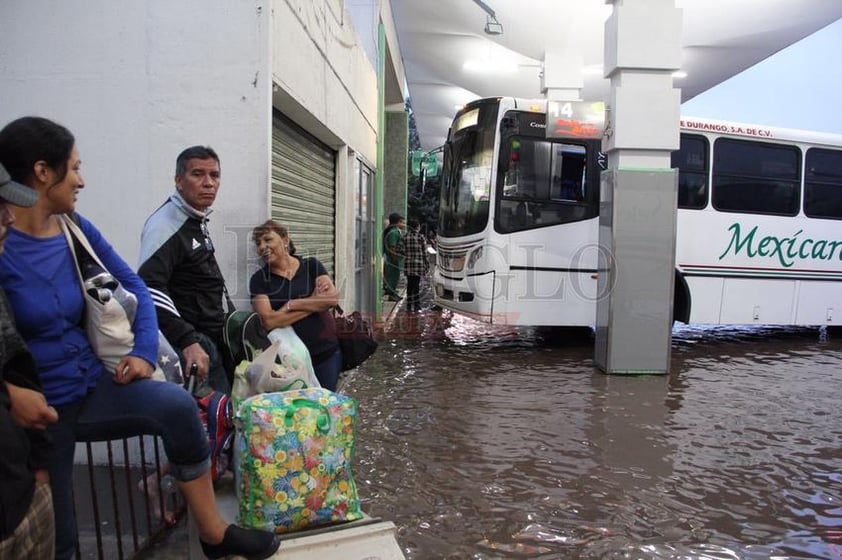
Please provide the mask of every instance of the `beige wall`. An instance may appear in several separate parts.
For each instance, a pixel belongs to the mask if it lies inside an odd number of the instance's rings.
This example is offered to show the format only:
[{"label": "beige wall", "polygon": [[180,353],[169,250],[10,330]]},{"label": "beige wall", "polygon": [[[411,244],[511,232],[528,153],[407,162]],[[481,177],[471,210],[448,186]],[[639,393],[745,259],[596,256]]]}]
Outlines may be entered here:
[{"label": "beige wall", "polygon": [[346,144],[372,161],[376,161],[377,119],[377,75],[358,39],[350,18],[342,12],[341,3],[335,0],[273,0],[272,37],[272,73],[275,86],[275,105],[322,141],[335,148]]},{"label": "beige wall", "polygon": [[[376,69],[370,57],[372,37],[359,37],[349,14],[343,10],[343,0],[272,0],[271,66],[274,87],[272,97],[273,106],[337,152],[337,174],[335,283],[342,288],[342,305],[351,308],[354,294],[355,224],[357,178],[354,161],[357,157],[376,172],[378,132],[378,83]],[[367,33],[371,32],[383,16],[383,4],[372,2],[354,5],[355,17],[367,24]],[[389,50],[399,52],[390,10],[384,10],[388,17],[383,23],[394,43]],[[387,78],[388,90],[401,92],[404,86],[393,71]]]}]

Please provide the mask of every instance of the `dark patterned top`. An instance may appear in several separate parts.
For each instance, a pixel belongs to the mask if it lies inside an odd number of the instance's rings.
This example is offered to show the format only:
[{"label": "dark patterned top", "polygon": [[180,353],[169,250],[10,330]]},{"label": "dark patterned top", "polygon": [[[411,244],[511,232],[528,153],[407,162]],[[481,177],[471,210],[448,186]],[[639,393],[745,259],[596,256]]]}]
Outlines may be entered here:
[{"label": "dark patterned top", "polygon": [[429,269],[429,264],[426,251],[426,239],[417,231],[409,230],[401,239],[398,243],[397,251],[405,257],[404,266],[404,271],[407,276],[414,275],[420,276],[426,274]]}]

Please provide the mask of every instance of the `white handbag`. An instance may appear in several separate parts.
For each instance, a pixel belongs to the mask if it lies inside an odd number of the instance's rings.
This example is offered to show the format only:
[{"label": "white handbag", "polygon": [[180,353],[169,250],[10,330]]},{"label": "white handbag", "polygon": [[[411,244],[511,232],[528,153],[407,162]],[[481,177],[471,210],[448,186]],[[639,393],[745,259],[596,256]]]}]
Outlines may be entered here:
[{"label": "white handbag", "polygon": [[[134,349],[134,334],[132,328],[137,309],[137,297],[126,289],[110,274],[94,251],[86,237],[72,217],[62,214],[61,225],[73,255],[85,302],[84,322],[87,336],[94,351],[109,372],[114,372],[121,359]],[[158,357],[153,379],[183,384],[183,373],[178,355],[159,330]]]}]

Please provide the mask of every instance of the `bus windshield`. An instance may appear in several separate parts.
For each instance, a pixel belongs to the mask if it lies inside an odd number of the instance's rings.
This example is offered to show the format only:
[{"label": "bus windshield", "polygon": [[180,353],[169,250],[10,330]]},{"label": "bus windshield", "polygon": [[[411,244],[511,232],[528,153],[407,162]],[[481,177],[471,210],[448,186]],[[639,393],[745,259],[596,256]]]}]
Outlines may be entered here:
[{"label": "bus windshield", "polygon": [[456,237],[478,233],[484,230],[488,222],[491,193],[492,165],[496,127],[497,103],[475,105],[464,112],[455,119],[450,137],[444,148],[444,164],[440,200],[439,234],[448,237]]}]

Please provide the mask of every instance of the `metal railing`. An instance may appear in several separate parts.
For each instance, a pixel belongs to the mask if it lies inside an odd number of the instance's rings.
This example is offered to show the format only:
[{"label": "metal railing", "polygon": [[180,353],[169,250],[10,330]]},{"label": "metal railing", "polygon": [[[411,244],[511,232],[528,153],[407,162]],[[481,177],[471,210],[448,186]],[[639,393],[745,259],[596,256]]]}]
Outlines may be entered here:
[{"label": "metal railing", "polygon": [[171,478],[161,474],[165,459],[160,451],[160,441],[157,437],[143,436],[110,441],[81,443],[77,448],[76,467],[74,471],[74,491],[78,537],[76,559],[81,560],[95,559],[106,560],[132,558],[168,529],[185,513],[184,500],[175,489]]}]

